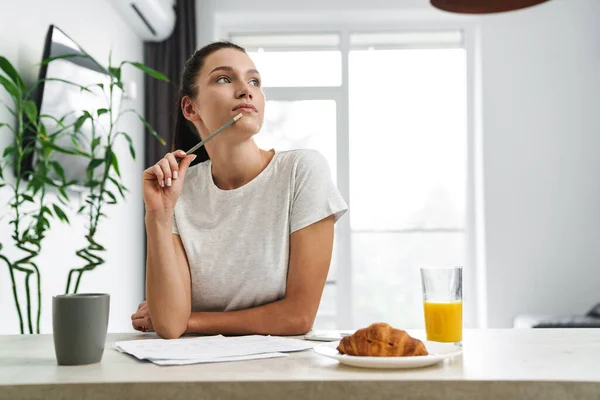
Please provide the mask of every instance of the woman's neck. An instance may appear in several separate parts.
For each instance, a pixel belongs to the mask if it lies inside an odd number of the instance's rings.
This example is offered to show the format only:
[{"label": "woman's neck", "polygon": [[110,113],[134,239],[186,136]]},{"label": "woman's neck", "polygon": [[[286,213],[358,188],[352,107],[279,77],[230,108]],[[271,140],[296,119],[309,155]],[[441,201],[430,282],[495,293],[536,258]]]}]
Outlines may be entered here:
[{"label": "woman's neck", "polygon": [[212,165],[212,174],[214,183],[219,189],[226,190],[230,190],[238,188],[246,184],[252,180],[264,170],[271,160],[274,154],[272,151],[266,151],[259,149],[253,140],[249,140],[232,146],[230,144],[226,146],[216,146],[210,149],[210,157]]}]

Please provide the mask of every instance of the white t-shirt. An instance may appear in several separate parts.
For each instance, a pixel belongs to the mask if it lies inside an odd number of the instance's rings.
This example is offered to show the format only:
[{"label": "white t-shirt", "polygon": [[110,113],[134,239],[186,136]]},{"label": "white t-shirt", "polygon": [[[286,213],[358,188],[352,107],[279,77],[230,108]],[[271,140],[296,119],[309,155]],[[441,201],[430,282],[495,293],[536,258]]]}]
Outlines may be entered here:
[{"label": "white t-shirt", "polygon": [[176,204],[173,221],[173,233],[180,235],[190,265],[191,281],[192,311],[230,311],[251,308],[281,299],[285,296],[289,256],[290,234],[334,214],[335,222],[348,210],[347,205],[332,181],[328,164],[321,154],[313,150],[277,151],[267,167],[254,179],[240,188],[229,190],[221,190],[215,185],[212,177],[210,160],[193,166],[187,171],[181,195]]}]

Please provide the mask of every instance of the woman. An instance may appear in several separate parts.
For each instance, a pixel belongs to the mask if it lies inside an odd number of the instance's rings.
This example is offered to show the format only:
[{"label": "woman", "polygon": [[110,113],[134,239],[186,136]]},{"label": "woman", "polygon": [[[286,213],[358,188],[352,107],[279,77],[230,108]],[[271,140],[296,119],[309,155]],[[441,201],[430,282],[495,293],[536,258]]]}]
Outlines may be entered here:
[{"label": "woman", "polygon": [[[335,222],[347,211],[347,206],[331,180],[327,162],[317,151],[301,150],[278,152],[258,148],[253,138],[263,125],[265,100],[258,71],[243,48],[228,42],[216,42],[196,51],[185,65],[180,88],[180,109],[174,137],[174,151],[143,172],[143,195],[146,209],[147,251],[146,299],[132,316],[133,327],[140,331],[153,330],[163,338],[179,338],[183,333],[293,335],[303,334],[311,329],[319,304],[331,260]],[[182,152],[213,132],[241,111],[243,117],[210,141],[194,155]]]}]

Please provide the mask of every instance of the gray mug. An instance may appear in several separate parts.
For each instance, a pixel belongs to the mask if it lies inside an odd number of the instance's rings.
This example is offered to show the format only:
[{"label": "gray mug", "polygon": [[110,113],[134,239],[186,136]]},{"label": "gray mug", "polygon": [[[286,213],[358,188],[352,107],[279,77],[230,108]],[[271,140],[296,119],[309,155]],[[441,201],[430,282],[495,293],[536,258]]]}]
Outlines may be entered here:
[{"label": "gray mug", "polygon": [[85,294],[72,294],[53,296],[52,302],[53,332],[54,344],[57,361],[59,365],[78,365],[95,363],[101,361],[105,345],[108,324],[110,304],[110,294],[84,293]]}]

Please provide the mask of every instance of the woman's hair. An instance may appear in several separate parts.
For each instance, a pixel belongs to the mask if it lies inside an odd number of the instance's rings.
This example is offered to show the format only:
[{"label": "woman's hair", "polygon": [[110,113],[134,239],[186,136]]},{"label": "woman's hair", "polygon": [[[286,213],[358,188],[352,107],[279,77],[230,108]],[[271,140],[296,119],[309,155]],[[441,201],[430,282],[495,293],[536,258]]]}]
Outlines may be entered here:
[{"label": "woman's hair", "polygon": [[[179,87],[179,92],[176,111],[176,120],[173,135],[172,152],[179,149],[186,151],[195,145],[200,141],[200,137],[193,124],[184,117],[181,107],[182,97],[187,96],[193,99],[198,94],[197,79],[207,57],[218,50],[228,48],[237,50],[246,53],[244,48],[228,41],[219,41],[207,45],[196,51],[193,54],[186,62],[183,70]],[[197,156],[192,165],[208,160],[209,158],[207,151],[203,146],[195,152]]]}]

